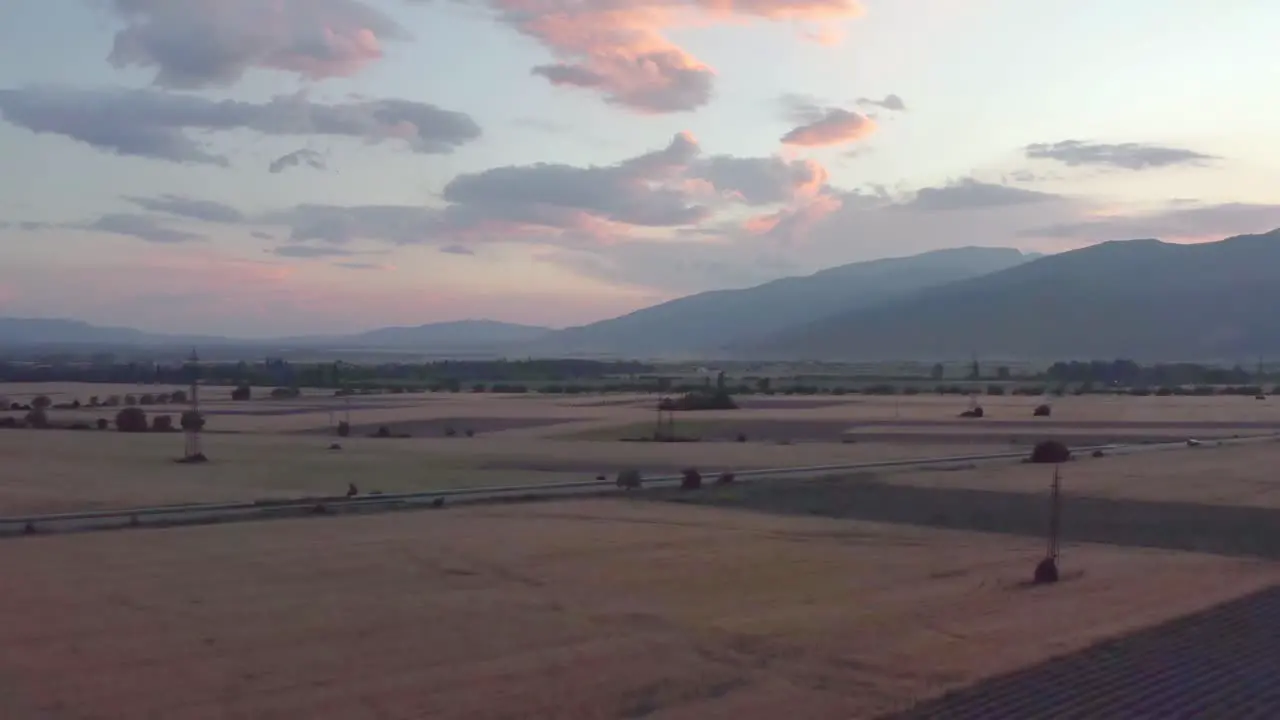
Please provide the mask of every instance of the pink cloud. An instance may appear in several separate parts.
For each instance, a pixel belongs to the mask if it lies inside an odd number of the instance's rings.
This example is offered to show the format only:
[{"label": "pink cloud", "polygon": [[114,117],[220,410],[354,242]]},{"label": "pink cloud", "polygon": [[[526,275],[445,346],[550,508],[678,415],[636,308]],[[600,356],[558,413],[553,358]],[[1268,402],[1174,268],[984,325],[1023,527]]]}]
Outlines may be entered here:
[{"label": "pink cloud", "polygon": [[679,27],[740,22],[745,19],[830,21],[858,17],[863,10],[855,0],[807,0],[793,3],[787,0],[695,0],[678,4],[659,0],[491,0],[508,23],[547,46],[559,61],[532,70],[554,84],[587,88],[603,94],[607,101],[644,113],[686,112],[709,102],[716,71],[665,37],[664,31]]},{"label": "pink cloud", "polygon": [[838,108],[827,108],[812,121],[794,128],[782,137],[781,142],[788,145],[809,146],[827,146],[844,144],[863,139],[874,133],[877,127],[875,122],[866,116],[859,113]]}]

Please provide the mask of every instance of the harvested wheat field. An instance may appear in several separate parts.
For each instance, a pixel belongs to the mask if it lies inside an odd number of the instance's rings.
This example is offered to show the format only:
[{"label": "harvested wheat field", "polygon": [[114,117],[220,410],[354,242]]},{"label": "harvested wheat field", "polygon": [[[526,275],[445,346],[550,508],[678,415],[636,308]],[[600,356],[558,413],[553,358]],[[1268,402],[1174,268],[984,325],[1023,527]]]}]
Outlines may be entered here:
[{"label": "harvested wheat field", "polygon": [[183,449],[182,433],[129,434],[110,431],[27,430],[0,430],[0,459],[7,471],[0,475],[0,515],[19,515],[199,502],[222,502],[343,494],[351,482],[364,492],[408,492],[452,488],[542,483],[615,477],[622,469],[635,468],[647,475],[672,475],[691,465],[710,472],[834,463],[850,463],[974,452],[966,445],[896,445],[884,444],[783,446],[756,444],[577,443],[565,441],[487,436],[406,440],[262,434],[206,434],[202,445],[211,462],[197,465],[175,464]]},{"label": "harvested wheat field", "polygon": [[578,501],[449,511],[16,539],[0,543],[0,563],[22,581],[0,594],[0,613],[24,620],[0,626],[0,716],[51,718],[464,718],[468,720],[539,717],[610,718],[863,718],[901,709],[919,700],[1129,631],[1205,608],[1280,581],[1280,570],[1256,561],[1088,545],[1070,549],[1082,572],[1049,589],[1024,585],[1041,543],[1017,538],[647,503]]}]

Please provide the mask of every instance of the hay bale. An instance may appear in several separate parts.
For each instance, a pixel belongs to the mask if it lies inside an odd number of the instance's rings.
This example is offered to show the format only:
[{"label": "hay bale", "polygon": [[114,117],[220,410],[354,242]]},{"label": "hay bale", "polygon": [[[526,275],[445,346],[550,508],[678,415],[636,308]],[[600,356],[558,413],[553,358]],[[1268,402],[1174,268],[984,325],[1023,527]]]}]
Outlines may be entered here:
[{"label": "hay bale", "polygon": [[1046,404],[1041,404],[1036,407],[1033,412],[1033,417],[1047,417],[1051,416],[1051,407]]},{"label": "hay bale", "polygon": [[688,490],[693,490],[700,489],[702,485],[702,477],[699,471],[694,468],[687,468],[682,471],[681,489]]},{"label": "hay bale", "polygon": [[115,424],[118,431],[134,433],[146,432],[148,428],[147,415],[141,408],[135,407],[126,407],[118,412],[115,419]]},{"label": "hay bale", "polygon": [[628,490],[642,488],[643,479],[641,474],[638,470],[632,469],[627,469],[618,473],[616,480],[616,486]]},{"label": "hay bale", "polygon": [[1055,440],[1045,440],[1035,445],[1029,459],[1030,463],[1049,464],[1065,463],[1071,459],[1070,449],[1063,443]]},{"label": "hay bale", "polygon": [[1059,579],[1059,574],[1055,559],[1051,557],[1046,557],[1036,566],[1033,577],[1034,584],[1047,584],[1056,583]]}]

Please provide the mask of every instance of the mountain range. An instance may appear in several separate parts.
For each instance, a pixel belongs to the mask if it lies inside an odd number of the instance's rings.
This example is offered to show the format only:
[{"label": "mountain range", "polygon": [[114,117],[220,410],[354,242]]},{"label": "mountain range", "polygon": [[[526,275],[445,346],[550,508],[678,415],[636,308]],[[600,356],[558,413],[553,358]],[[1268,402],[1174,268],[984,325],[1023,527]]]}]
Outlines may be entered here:
[{"label": "mountain range", "polygon": [[252,341],[218,337],[160,335],[128,328],[100,327],[77,321],[0,318],[0,347],[40,345],[259,345],[281,347],[411,349],[434,353],[482,351],[511,357],[585,356],[789,360],[957,359],[972,354],[1032,359],[1127,357],[1140,360],[1238,360],[1280,353],[1280,334],[1271,317],[1280,307],[1280,287],[1273,268],[1280,267],[1280,230],[1201,244],[1172,244],[1153,239],[1108,242],[1046,257],[1005,248],[966,247],[845,265],[801,277],[784,278],[751,288],[698,293],[597,323],[561,330],[480,319],[380,329],[354,335],[294,337]]}]

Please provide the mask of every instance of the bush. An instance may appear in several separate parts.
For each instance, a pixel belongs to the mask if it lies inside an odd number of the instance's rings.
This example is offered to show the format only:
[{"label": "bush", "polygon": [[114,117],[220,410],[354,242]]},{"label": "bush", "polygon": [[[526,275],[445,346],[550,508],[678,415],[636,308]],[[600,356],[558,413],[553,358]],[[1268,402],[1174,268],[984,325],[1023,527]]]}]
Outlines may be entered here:
[{"label": "bush", "polygon": [[52,400],[47,395],[39,395],[32,400],[30,404],[33,409],[40,410],[45,410],[52,406]]},{"label": "bush", "polygon": [[1045,440],[1035,445],[1029,459],[1030,463],[1047,464],[1055,464],[1069,461],[1071,457],[1070,449],[1063,443],[1055,440]]},{"label": "bush", "polygon": [[681,489],[687,490],[700,489],[702,484],[702,476],[695,468],[688,468],[682,471]]},{"label": "bush", "polygon": [[139,405],[151,405],[155,403],[155,397],[151,394],[142,394],[138,399]]},{"label": "bush", "polygon": [[248,385],[241,385],[232,390],[231,396],[231,400],[236,401],[246,401],[251,399],[251,387]]},{"label": "bush", "polygon": [[89,407],[97,407],[101,404],[98,396],[90,396],[88,403]]},{"label": "bush", "polygon": [[98,430],[104,430],[108,429],[110,423],[107,419],[103,418],[99,418],[96,422],[96,426]]},{"label": "bush", "polygon": [[338,436],[343,437],[349,437],[351,429],[349,422],[345,421],[339,421],[336,431]]},{"label": "bush", "polygon": [[277,387],[270,391],[269,396],[273,399],[292,399],[300,396],[300,392],[299,388],[293,387]]},{"label": "bush", "polygon": [[25,421],[31,428],[44,429],[49,427],[47,413],[45,409],[40,407],[35,407],[27,413],[25,417]]},{"label": "bush", "polygon": [[989,385],[986,389],[986,394],[992,396],[1000,396],[1005,395],[1005,387],[1001,385]]},{"label": "bush", "polygon": [[733,483],[735,479],[734,473],[726,471],[721,473],[716,480],[716,484],[723,485]]},{"label": "bush", "polygon": [[748,439],[745,433],[738,433],[736,437],[736,441],[740,443],[747,443]]},{"label": "bush", "polygon": [[111,395],[104,401],[103,405],[110,407],[115,407],[121,405],[121,400],[120,396],[116,395]]},{"label": "bush", "polygon": [[712,391],[694,390],[674,399],[664,398],[659,404],[659,410],[678,411],[721,410],[738,409],[738,407],[728,392],[721,390]]},{"label": "bush", "polygon": [[174,429],[172,415],[157,415],[152,419],[151,430],[154,432],[172,432]]},{"label": "bush", "polygon": [[630,469],[619,472],[616,481],[617,487],[629,490],[641,488],[643,480],[639,471],[634,469]]},{"label": "bush", "polygon": [[1033,414],[1034,417],[1047,417],[1051,416],[1051,407],[1046,404],[1041,404],[1034,409]]},{"label": "bush", "polygon": [[205,425],[205,420],[201,414],[192,410],[188,410],[182,413],[180,420],[180,425],[184,431],[195,432],[202,430]]},{"label": "bush", "polygon": [[959,417],[964,418],[983,418],[985,414],[984,409],[980,406],[975,406],[974,408],[961,412]]},{"label": "bush", "polygon": [[134,395],[126,395],[124,398],[124,404],[127,406],[135,406],[138,404],[137,399]]},{"label": "bush", "polygon": [[444,430],[444,435],[447,437],[455,437],[457,433],[456,429],[451,426],[447,426]]},{"label": "bush", "polygon": [[126,407],[118,412],[115,419],[117,431],[135,433],[146,432],[148,428],[146,413],[141,408],[133,407]]}]

